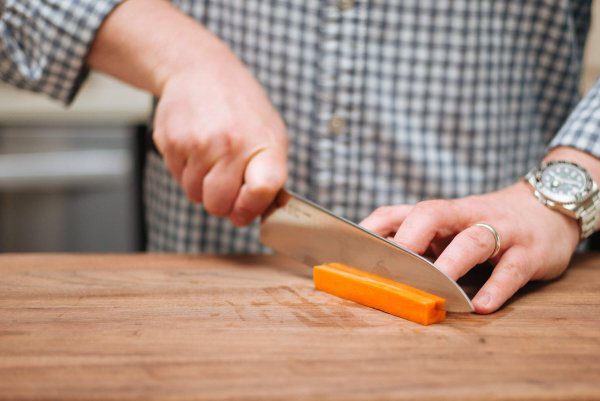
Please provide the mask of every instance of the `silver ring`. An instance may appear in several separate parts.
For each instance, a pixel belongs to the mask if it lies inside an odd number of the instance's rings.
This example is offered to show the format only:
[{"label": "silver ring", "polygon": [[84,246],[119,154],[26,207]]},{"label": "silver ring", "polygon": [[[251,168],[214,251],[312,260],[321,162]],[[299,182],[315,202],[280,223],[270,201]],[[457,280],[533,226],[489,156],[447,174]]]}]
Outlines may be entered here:
[{"label": "silver ring", "polygon": [[495,257],[499,252],[500,251],[501,243],[500,237],[498,233],[491,225],[484,223],[477,223],[472,226],[477,226],[482,227],[486,229],[490,232],[491,232],[494,237],[495,243],[495,247],[492,253],[489,257],[489,259],[491,259]]}]

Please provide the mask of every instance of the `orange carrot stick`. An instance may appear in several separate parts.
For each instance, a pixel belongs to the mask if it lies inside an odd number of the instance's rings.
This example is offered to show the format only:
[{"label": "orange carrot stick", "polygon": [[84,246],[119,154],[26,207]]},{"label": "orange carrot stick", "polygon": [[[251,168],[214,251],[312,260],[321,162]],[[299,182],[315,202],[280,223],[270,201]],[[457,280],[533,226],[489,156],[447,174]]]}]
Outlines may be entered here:
[{"label": "orange carrot stick", "polygon": [[330,263],[314,267],[313,273],[315,288],[333,295],[359,303],[423,325],[427,325],[445,320],[445,299],[428,293],[398,282],[365,272],[355,268],[339,263]]}]

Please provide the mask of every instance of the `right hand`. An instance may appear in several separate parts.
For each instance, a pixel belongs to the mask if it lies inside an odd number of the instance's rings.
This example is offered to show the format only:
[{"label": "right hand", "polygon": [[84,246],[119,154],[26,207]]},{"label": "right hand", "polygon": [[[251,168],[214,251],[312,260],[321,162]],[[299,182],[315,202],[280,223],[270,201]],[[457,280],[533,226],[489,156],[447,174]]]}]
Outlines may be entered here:
[{"label": "right hand", "polygon": [[222,41],[170,3],[163,0],[127,0],[114,9],[101,25],[87,58],[88,65],[160,97],[156,112],[154,126],[154,140],[170,171],[192,201],[202,202],[209,213],[223,217],[228,216],[235,225],[242,226],[248,224],[266,209],[287,179],[287,136],[284,124],[259,84],[243,64]]},{"label": "right hand", "polygon": [[203,62],[186,66],[166,78],[162,87],[154,121],[154,140],[169,170],[185,191],[190,200],[203,203],[206,211],[213,215],[229,218],[237,226],[247,225],[267,208],[287,180],[287,138],[286,127],[264,91],[240,60],[222,43],[212,49],[208,58],[205,52]]}]

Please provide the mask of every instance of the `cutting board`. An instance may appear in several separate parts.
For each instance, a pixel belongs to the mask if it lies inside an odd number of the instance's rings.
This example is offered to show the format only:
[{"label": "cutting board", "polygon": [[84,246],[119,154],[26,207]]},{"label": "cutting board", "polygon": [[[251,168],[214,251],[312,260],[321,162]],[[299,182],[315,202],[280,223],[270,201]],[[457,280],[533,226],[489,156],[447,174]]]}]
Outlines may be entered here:
[{"label": "cutting board", "polygon": [[[30,255],[0,255],[0,399],[81,400],[87,399],[252,400],[359,400],[392,399],[429,400],[600,399],[600,255],[590,254],[576,259],[564,278],[549,283],[529,285],[501,310],[493,315],[449,314],[445,323],[426,327],[313,290],[310,270],[287,259],[272,257],[225,257],[158,255]],[[464,285],[477,287],[476,278]]]}]

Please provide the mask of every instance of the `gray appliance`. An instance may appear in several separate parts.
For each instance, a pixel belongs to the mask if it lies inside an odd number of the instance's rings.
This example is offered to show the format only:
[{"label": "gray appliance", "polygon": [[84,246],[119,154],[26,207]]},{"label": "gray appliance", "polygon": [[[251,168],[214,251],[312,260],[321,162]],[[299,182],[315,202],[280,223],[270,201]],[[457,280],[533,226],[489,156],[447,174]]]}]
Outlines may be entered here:
[{"label": "gray appliance", "polygon": [[121,126],[15,126],[0,127],[0,252],[50,251],[99,252],[118,252],[135,251],[141,248],[141,227],[138,173],[136,169],[137,143],[135,129]]}]

